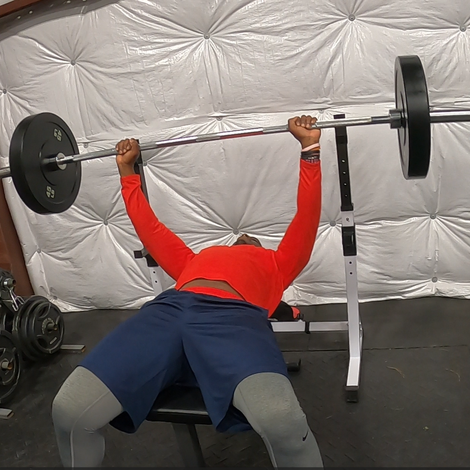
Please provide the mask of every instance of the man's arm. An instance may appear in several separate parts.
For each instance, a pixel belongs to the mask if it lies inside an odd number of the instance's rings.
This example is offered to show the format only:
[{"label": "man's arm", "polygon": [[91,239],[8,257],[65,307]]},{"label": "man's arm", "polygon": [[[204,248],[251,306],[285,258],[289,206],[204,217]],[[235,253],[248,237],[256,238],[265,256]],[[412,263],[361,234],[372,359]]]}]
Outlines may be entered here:
[{"label": "man's arm", "polygon": [[140,176],[134,173],[134,163],[140,152],[137,141],[127,139],[118,143],[116,147],[118,154],[116,159],[121,177],[122,194],[128,214],[139,238],[152,257],[168,275],[177,280],[186,265],[196,254],[175,234],[159,221],[150,206],[142,191]]},{"label": "man's arm", "polygon": [[275,253],[276,261],[284,280],[284,288],[287,288],[307,264],[310,258],[315,241],[321,214],[321,171],[319,142],[320,130],[311,130],[311,127],[317,120],[309,116],[303,116],[299,118],[293,118],[289,120],[289,129],[294,136],[301,144],[303,150],[301,154],[299,182],[297,197],[297,211]]}]

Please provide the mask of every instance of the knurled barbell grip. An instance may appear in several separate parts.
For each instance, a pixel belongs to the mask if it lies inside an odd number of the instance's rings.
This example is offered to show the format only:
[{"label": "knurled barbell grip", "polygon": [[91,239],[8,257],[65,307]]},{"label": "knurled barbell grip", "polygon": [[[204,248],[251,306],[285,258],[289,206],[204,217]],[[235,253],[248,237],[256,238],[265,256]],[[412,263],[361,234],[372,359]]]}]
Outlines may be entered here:
[{"label": "knurled barbell grip", "polygon": [[[241,137],[288,132],[288,126],[277,126],[229,131],[202,135],[187,136],[152,142],[141,144],[142,151],[208,141],[219,140]],[[389,124],[393,128],[398,128],[403,126],[403,120],[406,118],[400,110],[391,110],[388,115],[367,117],[363,118],[348,118],[335,121],[319,121],[312,127],[317,129],[329,128],[358,126],[382,124]],[[48,158],[44,160],[43,164],[47,165],[52,164],[60,165],[117,155],[116,149],[106,149],[82,154],[63,156],[62,155]],[[470,122],[470,110],[435,110],[430,112],[431,123]],[[12,176],[9,167],[0,168],[0,179]]]},{"label": "knurled barbell grip", "polygon": [[[242,137],[271,134],[288,132],[288,125],[259,128],[255,128],[238,130],[174,138],[165,140],[140,144],[141,151],[151,150],[161,148],[183,145]],[[311,128],[319,128],[317,129],[351,126],[358,126],[376,124],[385,124],[390,123],[390,115],[361,118],[355,118],[343,119],[339,121],[319,121]],[[44,159],[44,165],[55,164],[64,164],[117,155],[116,149],[104,149],[104,150],[69,156],[58,156]]]},{"label": "knurled barbell grip", "polygon": [[[230,131],[226,131],[215,133],[181,137],[139,144],[141,151],[151,150],[160,148],[171,147],[190,144],[241,137],[287,132],[288,126],[274,126],[266,128],[258,128]],[[105,150],[96,151],[82,154],[57,157],[59,156],[44,159],[43,165],[56,164],[64,164],[100,158],[117,155],[116,149],[103,149]]]},{"label": "knurled barbell grip", "polygon": [[[226,131],[215,133],[181,137],[140,144],[141,151],[151,150],[160,148],[177,146],[182,145],[241,137],[272,134],[288,132],[288,125],[283,125],[230,131]],[[311,128],[319,128],[317,129],[351,126],[358,126],[376,124],[387,124],[392,122],[391,114],[383,116],[377,116],[361,118],[350,118],[333,121],[319,121]],[[114,148],[74,155],[59,155],[44,159],[43,165],[65,165],[69,163],[84,161],[118,155]],[[9,168],[0,169],[0,178],[11,176]]]}]

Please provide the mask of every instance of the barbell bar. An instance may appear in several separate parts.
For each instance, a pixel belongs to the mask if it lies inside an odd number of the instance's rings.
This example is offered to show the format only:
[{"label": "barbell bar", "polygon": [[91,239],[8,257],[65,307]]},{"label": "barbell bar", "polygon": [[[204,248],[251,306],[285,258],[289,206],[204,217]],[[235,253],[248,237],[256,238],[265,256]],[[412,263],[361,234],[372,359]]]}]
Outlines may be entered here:
[{"label": "barbell bar", "polygon": [[[140,144],[141,151],[144,151],[176,146],[242,137],[283,133],[288,132],[288,125],[262,127],[212,133],[180,137]],[[71,155],[65,155],[61,153],[54,156],[43,158],[42,164],[46,166],[50,165],[51,170],[55,166],[59,167],[69,164],[117,155],[115,148],[110,148],[86,153]],[[324,129],[325,128],[360,126],[374,124],[385,124],[391,121],[391,116],[374,116],[376,117],[354,118],[318,122],[312,128]],[[0,178],[11,177],[11,171],[9,167],[0,168]]]},{"label": "barbell bar", "polygon": [[[288,132],[288,125],[262,127],[228,131],[224,131],[213,133],[180,137],[157,141],[140,144],[141,151],[205,142],[250,136],[264,135],[282,133]],[[397,128],[401,125],[396,122],[402,120],[401,112],[395,110],[391,110],[388,115],[376,116],[361,118],[354,118],[335,120],[319,121],[311,128],[323,129],[328,128],[362,126],[369,125],[390,124],[391,128]],[[98,151],[66,156],[62,154],[50,157],[45,157],[43,161],[43,165],[55,165],[59,166],[71,163],[84,161],[118,155],[115,149],[104,149]],[[464,110],[455,111],[453,110],[442,110],[438,111],[430,111],[430,123],[466,122],[470,122],[470,111]],[[12,176],[9,167],[0,168],[0,179]]]},{"label": "barbell bar", "polygon": [[[282,125],[280,126],[275,126],[245,129],[190,136],[181,137],[141,144],[139,148],[143,151],[189,144],[243,137],[281,133],[288,132],[288,125]],[[53,157],[45,160],[44,164],[64,164],[104,157],[117,155],[116,149],[104,149],[104,150],[82,154],[67,156]],[[311,127],[319,129],[348,126],[356,126],[370,124],[381,124],[384,117],[371,117],[367,118],[357,118],[343,119],[341,123],[337,121],[322,121]]]},{"label": "barbell bar", "polygon": [[[77,197],[81,181],[81,161],[117,155],[115,148],[79,154],[76,140],[67,124],[59,117],[51,113],[41,113],[24,118],[15,130],[11,139],[9,157],[10,167],[0,168],[0,179],[11,176],[19,196],[30,209],[41,214],[63,212],[71,206]],[[462,110],[436,110],[430,111],[426,79],[421,61],[418,56],[399,56],[395,62],[395,109],[389,111],[389,115],[354,118],[348,118],[329,121],[319,121],[312,127],[317,129],[386,124],[398,131],[400,155],[403,174],[406,179],[425,178],[428,172],[430,162],[431,142],[431,123],[470,122],[470,111]],[[199,135],[180,137],[140,144],[141,151],[196,143],[250,136],[265,135],[288,132],[288,125],[253,128]]]},{"label": "barbell bar", "polygon": [[[250,136],[264,135],[280,133],[284,133],[289,131],[288,125],[274,126],[227,131],[174,138],[140,144],[141,151],[144,151],[183,145]],[[397,128],[401,126],[396,121],[401,121],[402,117],[400,112],[396,110],[391,110],[388,115],[376,116],[361,118],[353,118],[336,120],[318,121],[311,129],[320,129],[340,127],[349,127],[371,125],[390,124],[391,128]],[[54,157],[44,158],[43,165],[64,165],[71,163],[84,161],[118,155],[115,149],[104,149],[102,150],[74,155],[67,156],[60,154]],[[442,110],[438,111],[430,111],[430,123],[470,122],[470,110],[461,110],[457,111],[449,110]]]}]

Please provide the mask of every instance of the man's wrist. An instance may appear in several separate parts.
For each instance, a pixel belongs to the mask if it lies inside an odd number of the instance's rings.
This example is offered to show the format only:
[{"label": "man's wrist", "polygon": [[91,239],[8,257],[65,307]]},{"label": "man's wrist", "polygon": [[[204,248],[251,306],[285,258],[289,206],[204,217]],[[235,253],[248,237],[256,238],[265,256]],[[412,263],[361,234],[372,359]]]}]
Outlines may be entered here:
[{"label": "man's wrist", "polygon": [[301,148],[303,149],[319,143],[319,139],[305,138],[300,140]]},{"label": "man's wrist", "polygon": [[307,147],[303,147],[301,150],[301,152],[304,152],[312,150],[316,150],[316,149],[320,150],[320,145],[318,142]]},{"label": "man's wrist", "polygon": [[133,165],[118,165],[119,172],[121,177],[123,177],[133,175],[135,174],[134,167]]}]

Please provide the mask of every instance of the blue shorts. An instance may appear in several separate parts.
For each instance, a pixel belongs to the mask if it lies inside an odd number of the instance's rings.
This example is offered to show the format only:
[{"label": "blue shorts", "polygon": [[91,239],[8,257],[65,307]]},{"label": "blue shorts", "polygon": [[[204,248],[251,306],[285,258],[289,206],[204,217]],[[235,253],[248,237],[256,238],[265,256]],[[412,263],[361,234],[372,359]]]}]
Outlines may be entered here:
[{"label": "blue shorts", "polygon": [[135,431],[146,418],[158,394],[164,389],[176,383],[200,388],[210,417],[217,430],[235,432],[252,429],[243,415],[232,406],[233,394],[238,384],[247,377],[256,373],[273,372],[287,376],[286,364],[274,336],[266,310],[241,300],[225,299],[203,294],[197,294],[187,291],[168,290],[144,305],[138,313],[121,324],[101,341],[80,364],[103,381],[121,403],[125,412],[110,423],[120,430],[131,433]]}]

